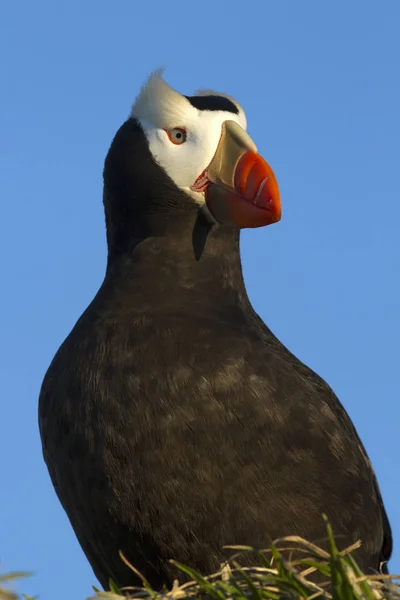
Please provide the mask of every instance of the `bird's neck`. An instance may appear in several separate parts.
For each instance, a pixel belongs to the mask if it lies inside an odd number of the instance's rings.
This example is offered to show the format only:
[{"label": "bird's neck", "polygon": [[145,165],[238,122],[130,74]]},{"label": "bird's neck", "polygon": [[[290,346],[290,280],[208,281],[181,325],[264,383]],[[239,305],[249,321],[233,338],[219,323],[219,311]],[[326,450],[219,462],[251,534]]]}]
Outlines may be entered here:
[{"label": "bird's neck", "polygon": [[130,244],[125,244],[123,252],[109,251],[106,279],[112,287],[113,281],[118,287],[119,293],[131,298],[137,307],[150,305],[180,312],[205,309],[208,315],[229,311],[238,314],[246,310],[249,304],[243,279],[239,247],[239,231],[217,225],[210,226],[200,215],[181,215],[167,225],[155,222],[148,226],[145,236],[143,225],[139,228],[141,236],[130,235]]}]

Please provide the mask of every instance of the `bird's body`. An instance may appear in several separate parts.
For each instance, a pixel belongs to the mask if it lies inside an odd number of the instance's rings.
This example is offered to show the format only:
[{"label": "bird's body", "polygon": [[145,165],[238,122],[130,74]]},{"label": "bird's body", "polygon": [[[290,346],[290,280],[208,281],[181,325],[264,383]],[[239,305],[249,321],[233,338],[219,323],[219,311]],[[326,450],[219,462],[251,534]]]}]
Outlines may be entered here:
[{"label": "bird's body", "polygon": [[[107,587],[109,576],[122,586],[138,582],[119,559],[119,549],[155,587],[171,583],[176,572],[168,560],[172,558],[210,573],[229,555],[221,548],[228,544],[267,545],[269,537],[297,534],[318,542],[326,535],[321,513],[326,513],[343,546],[363,540],[357,557],[363,570],[378,570],[382,561],[389,559],[391,542],[390,528],[373,470],[351,421],[329,386],[296,358],[279,342],[255,313],[247,297],[241,271],[238,228],[213,224],[153,161],[140,125],[130,118],[114,139],[105,167],[105,197],[109,250],[108,270],[100,290],[57,353],[43,383],[40,401],[40,425],[45,457],[55,489],[99,581]],[[133,163],[138,174],[131,190],[127,177]],[[132,198],[132,206],[127,210],[126,198]]]}]

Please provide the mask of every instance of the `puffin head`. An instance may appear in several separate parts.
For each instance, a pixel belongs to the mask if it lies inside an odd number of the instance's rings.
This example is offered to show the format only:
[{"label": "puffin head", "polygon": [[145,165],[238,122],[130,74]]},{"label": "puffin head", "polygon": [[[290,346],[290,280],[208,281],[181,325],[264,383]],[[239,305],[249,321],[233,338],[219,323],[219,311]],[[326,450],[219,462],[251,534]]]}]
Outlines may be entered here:
[{"label": "puffin head", "polygon": [[238,229],[264,226],[280,221],[281,207],[277,182],[270,166],[257,152],[256,146],[246,131],[246,116],[240,105],[231,96],[204,89],[191,96],[184,96],[167,84],[160,71],[156,71],[149,78],[140,91],[132,107],[128,120],[121,126],[112,143],[105,162],[104,175],[105,203],[107,222],[127,221],[132,214],[165,215],[190,210],[203,213],[211,222],[231,225]]}]

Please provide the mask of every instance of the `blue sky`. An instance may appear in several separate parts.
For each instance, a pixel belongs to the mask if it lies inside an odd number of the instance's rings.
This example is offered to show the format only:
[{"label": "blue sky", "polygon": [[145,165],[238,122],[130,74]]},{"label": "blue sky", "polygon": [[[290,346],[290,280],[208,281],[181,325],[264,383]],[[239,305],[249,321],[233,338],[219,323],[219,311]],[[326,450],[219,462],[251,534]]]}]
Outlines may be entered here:
[{"label": "blue sky", "polygon": [[[226,3],[218,0],[153,2],[74,0],[63,2],[2,2],[0,25],[2,101],[0,115],[0,190],[1,204],[0,387],[1,409],[0,569],[32,569],[37,575],[20,587],[44,600],[86,598],[95,579],[52,488],[42,457],[37,424],[37,400],[42,378],[56,350],[99,287],[104,273],[106,252],[102,198],[102,164],[113,135],[127,115],[138,88],[152,69],[165,65],[167,81],[187,95],[200,87],[211,87],[235,96],[246,110],[250,133],[279,178],[284,216],[280,224],[242,234],[242,252],[246,284],[255,309],[288,347],[330,383],[354,420],[375,467],[396,538],[400,538],[400,472],[398,467],[400,294],[399,272],[400,164],[399,2],[297,0]],[[397,544],[390,569],[400,572],[400,551]]]}]

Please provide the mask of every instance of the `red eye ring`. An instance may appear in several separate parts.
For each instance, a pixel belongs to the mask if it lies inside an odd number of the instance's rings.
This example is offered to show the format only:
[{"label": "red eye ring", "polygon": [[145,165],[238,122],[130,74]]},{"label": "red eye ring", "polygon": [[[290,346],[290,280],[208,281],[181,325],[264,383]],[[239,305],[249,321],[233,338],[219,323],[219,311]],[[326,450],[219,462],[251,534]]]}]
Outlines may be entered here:
[{"label": "red eye ring", "polygon": [[182,127],[174,127],[172,128],[166,131],[166,132],[170,141],[175,145],[180,145],[186,142],[187,137],[187,133],[186,128]]}]

